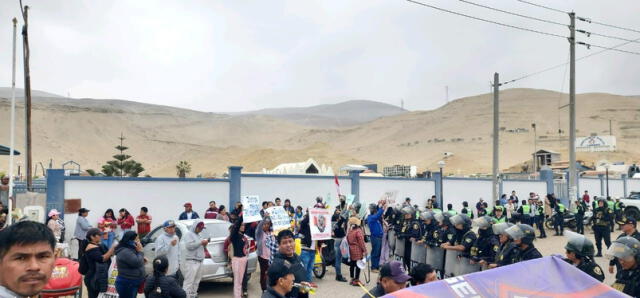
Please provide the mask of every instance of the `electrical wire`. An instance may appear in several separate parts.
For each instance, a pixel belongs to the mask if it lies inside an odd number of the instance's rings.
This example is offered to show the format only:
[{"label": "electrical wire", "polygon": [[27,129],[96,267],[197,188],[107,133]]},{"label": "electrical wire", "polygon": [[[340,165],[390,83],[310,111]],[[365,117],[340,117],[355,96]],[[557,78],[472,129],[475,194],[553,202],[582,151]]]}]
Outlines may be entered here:
[{"label": "electrical wire", "polygon": [[600,22],[594,21],[588,18],[577,16],[576,18],[581,21],[589,23],[616,29],[628,31],[638,33],[640,33],[640,31],[639,29],[635,29],[608,24]]},{"label": "electrical wire", "polygon": [[591,47],[603,49],[607,50],[611,50],[619,52],[631,54],[636,55],[640,55],[640,52],[629,51],[625,50],[617,49],[613,47],[609,47],[597,45],[581,42],[577,42],[577,44],[586,46],[589,50]]},{"label": "electrical wire", "polygon": [[461,16],[477,20],[502,26],[511,28],[530,32],[534,33],[566,39],[568,37],[552,33],[540,31],[528,28],[516,26],[499,22],[494,21],[473,16],[442,8],[421,2],[413,0],[405,0],[407,1],[416,4],[435,9],[441,11]]},{"label": "electrical wire", "polygon": [[595,32],[591,32],[583,30],[576,30],[577,32],[582,33],[587,35],[587,37],[592,36],[590,35],[597,36],[613,39],[625,41],[637,43],[640,43],[640,41],[637,41],[629,39],[616,36],[609,35],[597,33]]},{"label": "electrical wire", "polygon": [[567,26],[569,25],[565,24],[549,20],[534,17],[526,15],[516,13],[500,9],[485,5],[465,0],[458,0],[461,2],[480,7],[512,15],[520,17],[538,21],[557,25],[563,26]]},{"label": "electrical wire", "polygon": [[545,6],[527,1],[521,0],[515,0],[519,2],[520,2],[534,6],[552,11],[558,12],[560,13],[567,14],[567,12],[557,9],[546,6]]},{"label": "electrical wire", "polygon": [[[557,65],[546,68],[542,70],[519,77],[511,80],[506,81],[501,85],[504,85],[518,81],[524,79],[543,73],[562,67],[570,63],[566,62]],[[632,42],[636,42],[640,41],[640,38],[634,40],[622,43],[609,48],[605,48],[599,51],[577,58],[576,57],[576,62],[611,50],[617,50],[617,48],[624,46]]]}]

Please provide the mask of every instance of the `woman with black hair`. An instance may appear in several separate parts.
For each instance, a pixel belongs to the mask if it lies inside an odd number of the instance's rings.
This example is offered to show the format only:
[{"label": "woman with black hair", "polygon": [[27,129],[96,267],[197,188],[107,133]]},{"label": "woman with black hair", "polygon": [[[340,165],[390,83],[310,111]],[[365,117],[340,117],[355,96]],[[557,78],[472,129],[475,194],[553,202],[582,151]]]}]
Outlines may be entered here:
[{"label": "woman with black hair", "polygon": [[174,277],[166,275],[169,263],[166,256],[158,256],[153,261],[153,275],[148,277],[146,280],[144,290],[145,297],[150,298],[168,297],[175,298],[186,298],[186,293],[178,284]]},{"label": "woman with black hair", "polygon": [[219,209],[218,210],[218,214],[216,218],[217,219],[227,221],[229,221],[229,216],[227,212],[226,208],[224,205],[220,205]]},{"label": "woman with black hair", "polygon": [[114,215],[114,211],[111,209],[107,209],[103,216],[99,219],[98,223],[98,227],[103,233],[103,240],[102,240],[106,247],[110,248],[112,245],[115,238],[115,233],[114,231],[117,227],[117,221]]},{"label": "woman with black hair", "polygon": [[116,260],[118,268],[118,275],[115,282],[115,286],[120,298],[135,298],[137,294],[137,291],[145,276],[144,265],[145,260],[142,252],[143,248],[136,233],[132,231],[125,232],[115,250],[116,252]]},{"label": "woman with black hair", "polygon": [[96,298],[100,292],[104,292],[107,290],[108,280],[108,272],[111,262],[111,256],[113,256],[115,248],[113,247],[109,249],[101,243],[102,237],[101,238],[102,232],[96,228],[91,228],[86,234],[86,241],[88,241],[84,254],[88,265],[88,270],[84,277],[84,281],[87,288],[89,298]]},{"label": "woman with black hair", "polygon": [[247,297],[246,293],[243,293],[243,282],[248,260],[247,256],[249,252],[249,242],[247,236],[244,235],[245,227],[241,220],[231,226],[230,237],[229,235],[230,243],[228,251],[231,256],[231,265],[233,273],[234,287],[234,297],[237,298]]},{"label": "woman with black hair", "polygon": [[123,208],[119,210],[119,217],[117,221],[117,223],[121,230],[120,235],[124,234],[127,231],[131,231],[135,223],[133,216],[129,213],[127,209]]}]

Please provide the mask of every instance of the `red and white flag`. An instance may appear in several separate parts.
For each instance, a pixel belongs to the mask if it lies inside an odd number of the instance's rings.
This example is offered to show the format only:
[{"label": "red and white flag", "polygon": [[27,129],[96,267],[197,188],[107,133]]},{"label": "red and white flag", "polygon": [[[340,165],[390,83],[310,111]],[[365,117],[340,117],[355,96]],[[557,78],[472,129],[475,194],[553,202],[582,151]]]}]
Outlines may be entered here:
[{"label": "red and white flag", "polygon": [[334,175],[334,179],[337,190],[338,197],[339,196],[341,195],[340,190],[340,186],[339,181],[337,175]]}]

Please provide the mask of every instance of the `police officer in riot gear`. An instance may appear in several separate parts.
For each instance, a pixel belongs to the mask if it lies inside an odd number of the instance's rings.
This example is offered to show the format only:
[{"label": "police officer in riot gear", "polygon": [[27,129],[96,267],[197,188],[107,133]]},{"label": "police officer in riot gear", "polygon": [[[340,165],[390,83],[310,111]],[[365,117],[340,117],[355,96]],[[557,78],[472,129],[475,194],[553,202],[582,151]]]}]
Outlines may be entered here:
[{"label": "police officer in riot gear", "polygon": [[602,257],[602,241],[603,239],[608,249],[611,245],[610,234],[610,222],[613,216],[613,211],[609,208],[608,208],[606,200],[600,198],[597,203],[597,207],[594,211],[594,222],[593,227],[597,251],[596,257]]},{"label": "police officer in riot gear", "polygon": [[414,234],[413,230],[414,230],[417,226],[419,230],[419,223],[414,219],[415,213],[415,209],[411,206],[404,206],[401,210],[403,216],[403,220],[401,229],[398,235],[398,240],[404,241],[404,245],[403,263],[406,268],[410,268],[411,242],[410,240]]},{"label": "police officer in riot gear", "polygon": [[422,234],[419,238],[418,243],[424,243],[430,246],[436,246],[434,243],[434,232],[437,228],[437,226],[434,218],[435,212],[427,210],[422,212],[420,216],[421,221],[421,228]]},{"label": "police officer in riot gear", "polygon": [[611,286],[615,289],[633,297],[640,297],[640,268],[639,263],[640,245],[640,241],[632,237],[626,236],[615,240],[606,252],[607,257],[611,259],[616,259],[620,264],[622,270],[616,276],[616,281]]},{"label": "police officer in riot gear", "polygon": [[471,248],[471,261],[485,267],[489,264],[495,262],[495,257],[498,252],[500,247],[500,243],[497,235],[494,234],[492,229],[493,219],[488,216],[484,216],[478,218],[473,221],[473,225],[478,227],[478,236]]},{"label": "police officer in riot gear", "polygon": [[[638,232],[636,228],[637,222],[634,218],[623,215],[621,219],[616,221],[623,233],[618,236],[617,239],[628,236],[640,240],[640,232]],[[617,269],[617,273],[620,273],[621,271],[620,263],[615,259],[612,259],[609,263],[609,272],[613,275],[615,266]]]},{"label": "police officer in riot gear", "polygon": [[515,258],[514,263],[530,260],[538,258],[543,258],[541,254],[533,244],[535,237],[535,229],[529,225],[523,224],[518,224],[509,228],[505,231],[514,242],[514,243],[519,249],[517,256]]},{"label": "police officer in riot gear", "polygon": [[601,282],[605,279],[604,273],[599,265],[593,260],[594,250],[594,246],[592,242],[583,235],[569,231],[567,231],[568,242],[565,246],[566,254],[566,258],[564,260]]},{"label": "police officer in riot gear", "polygon": [[515,225],[511,223],[494,223],[492,226],[492,230],[494,235],[498,236],[498,238],[500,245],[498,252],[495,257],[495,261],[489,264],[488,268],[493,268],[501,266],[505,266],[511,264],[515,258],[518,252],[518,249],[514,243],[510,238],[506,232],[506,230]]},{"label": "police officer in riot gear", "polygon": [[470,258],[471,248],[477,238],[476,234],[471,230],[472,221],[469,217],[463,214],[457,214],[449,219],[451,223],[455,228],[455,233],[452,238],[447,242],[442,244],[441,247],[446,250],[455,251],[459,252],[458,256],[466,258]]}]

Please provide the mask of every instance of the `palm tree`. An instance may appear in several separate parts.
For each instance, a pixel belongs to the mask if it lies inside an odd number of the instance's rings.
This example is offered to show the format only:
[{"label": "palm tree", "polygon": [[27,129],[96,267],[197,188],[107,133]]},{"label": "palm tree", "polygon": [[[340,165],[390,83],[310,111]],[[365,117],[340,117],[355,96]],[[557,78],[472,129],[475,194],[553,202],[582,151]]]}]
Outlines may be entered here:
[{"label": "palm tree", "polygon": [[189,174],[191,171],[191,164],[187,161],[179,161],[179,162],[176,166],[177,174],[179,178],[185,178],[187,174]]}]

